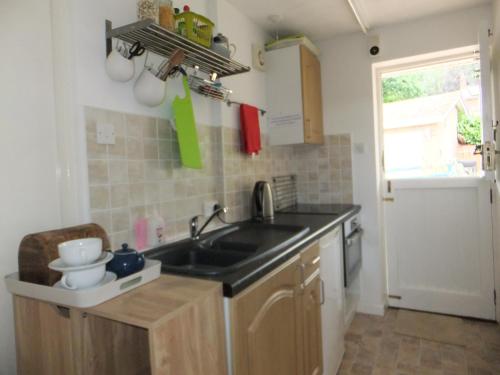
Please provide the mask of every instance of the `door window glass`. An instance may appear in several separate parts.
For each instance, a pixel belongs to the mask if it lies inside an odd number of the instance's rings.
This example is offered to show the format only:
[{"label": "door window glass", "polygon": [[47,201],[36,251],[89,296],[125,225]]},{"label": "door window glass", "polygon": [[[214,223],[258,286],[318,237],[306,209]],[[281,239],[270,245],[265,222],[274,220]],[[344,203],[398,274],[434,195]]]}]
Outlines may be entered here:
[{"label": "door window glass", "polygon": [[479,61],[473,58],[388,73],[382,75],[383,107],[384,160],[386,177],[392,179],[396,178],[478,176],[482,173],[480,155],[474,155],[475,146],[481,144],[480,68]]}]

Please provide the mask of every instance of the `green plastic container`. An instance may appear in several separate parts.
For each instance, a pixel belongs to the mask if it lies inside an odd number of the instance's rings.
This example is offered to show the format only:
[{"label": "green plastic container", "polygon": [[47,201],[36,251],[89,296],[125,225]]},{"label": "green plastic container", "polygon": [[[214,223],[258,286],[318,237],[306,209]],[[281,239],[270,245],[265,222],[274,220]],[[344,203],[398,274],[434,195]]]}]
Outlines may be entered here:
[{"label": "green plastic container", "polygon": [[212,35],[214,23],[207,18],[194,12],[184,12],[174,16],[175,18],[176,29],[179,34],[195,42],[208,48],[210,48],[212,43]]}]

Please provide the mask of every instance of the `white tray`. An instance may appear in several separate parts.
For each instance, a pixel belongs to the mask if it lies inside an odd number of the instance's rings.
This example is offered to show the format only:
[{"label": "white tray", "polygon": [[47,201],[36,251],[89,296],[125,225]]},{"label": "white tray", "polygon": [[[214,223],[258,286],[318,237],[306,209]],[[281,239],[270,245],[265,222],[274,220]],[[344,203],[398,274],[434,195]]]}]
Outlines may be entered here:
[{"label": "white tray", "polygon": [[21,281],[19,279],[19,273],[15,273],[5,276],[5,281],[8,291],[12,294],[50,302],[62,306],[83,308],[90,307],[97,305],[129,291],[135,288],[152,281],[160,276],[161,270],[161,261],[146,259],[144,269],[136,273],[109,283],[99,287],[90,288],[85,290],[70,290]]}]

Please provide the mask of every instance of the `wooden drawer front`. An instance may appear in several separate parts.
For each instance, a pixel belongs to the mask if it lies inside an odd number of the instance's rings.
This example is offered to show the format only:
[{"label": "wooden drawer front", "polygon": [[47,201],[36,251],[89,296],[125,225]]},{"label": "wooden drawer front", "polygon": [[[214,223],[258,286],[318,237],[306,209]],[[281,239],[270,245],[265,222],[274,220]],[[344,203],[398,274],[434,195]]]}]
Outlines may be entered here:
[{"label": "wooden drawer front", "polygon": [[300,256],[303,269],[303,278],[302,282],[304,283],[316,270],[319,270],[320,264],[320,249],[319,242],[317,242],[312,245],[306,249],[301,252]]}]

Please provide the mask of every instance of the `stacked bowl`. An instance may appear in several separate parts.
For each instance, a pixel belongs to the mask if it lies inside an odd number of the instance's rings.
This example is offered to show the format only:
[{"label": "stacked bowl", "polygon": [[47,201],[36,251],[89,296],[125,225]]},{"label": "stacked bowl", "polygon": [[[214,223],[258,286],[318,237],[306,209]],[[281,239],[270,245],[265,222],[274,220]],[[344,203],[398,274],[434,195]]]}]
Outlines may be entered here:
[{"label": "stacked bowl", "polygon": [[58,250],[59,258],[53,261],[49,264],[49,268],[63,273],[62,279],[53,286],[74,290],[91,288],[98,285],[102,285],[115,280],[117,276],[111,272],[106,272],[106,265],[113,257],[112,252],[102,252],[102,238],[85,238],[65,242],[58,244]]}]

